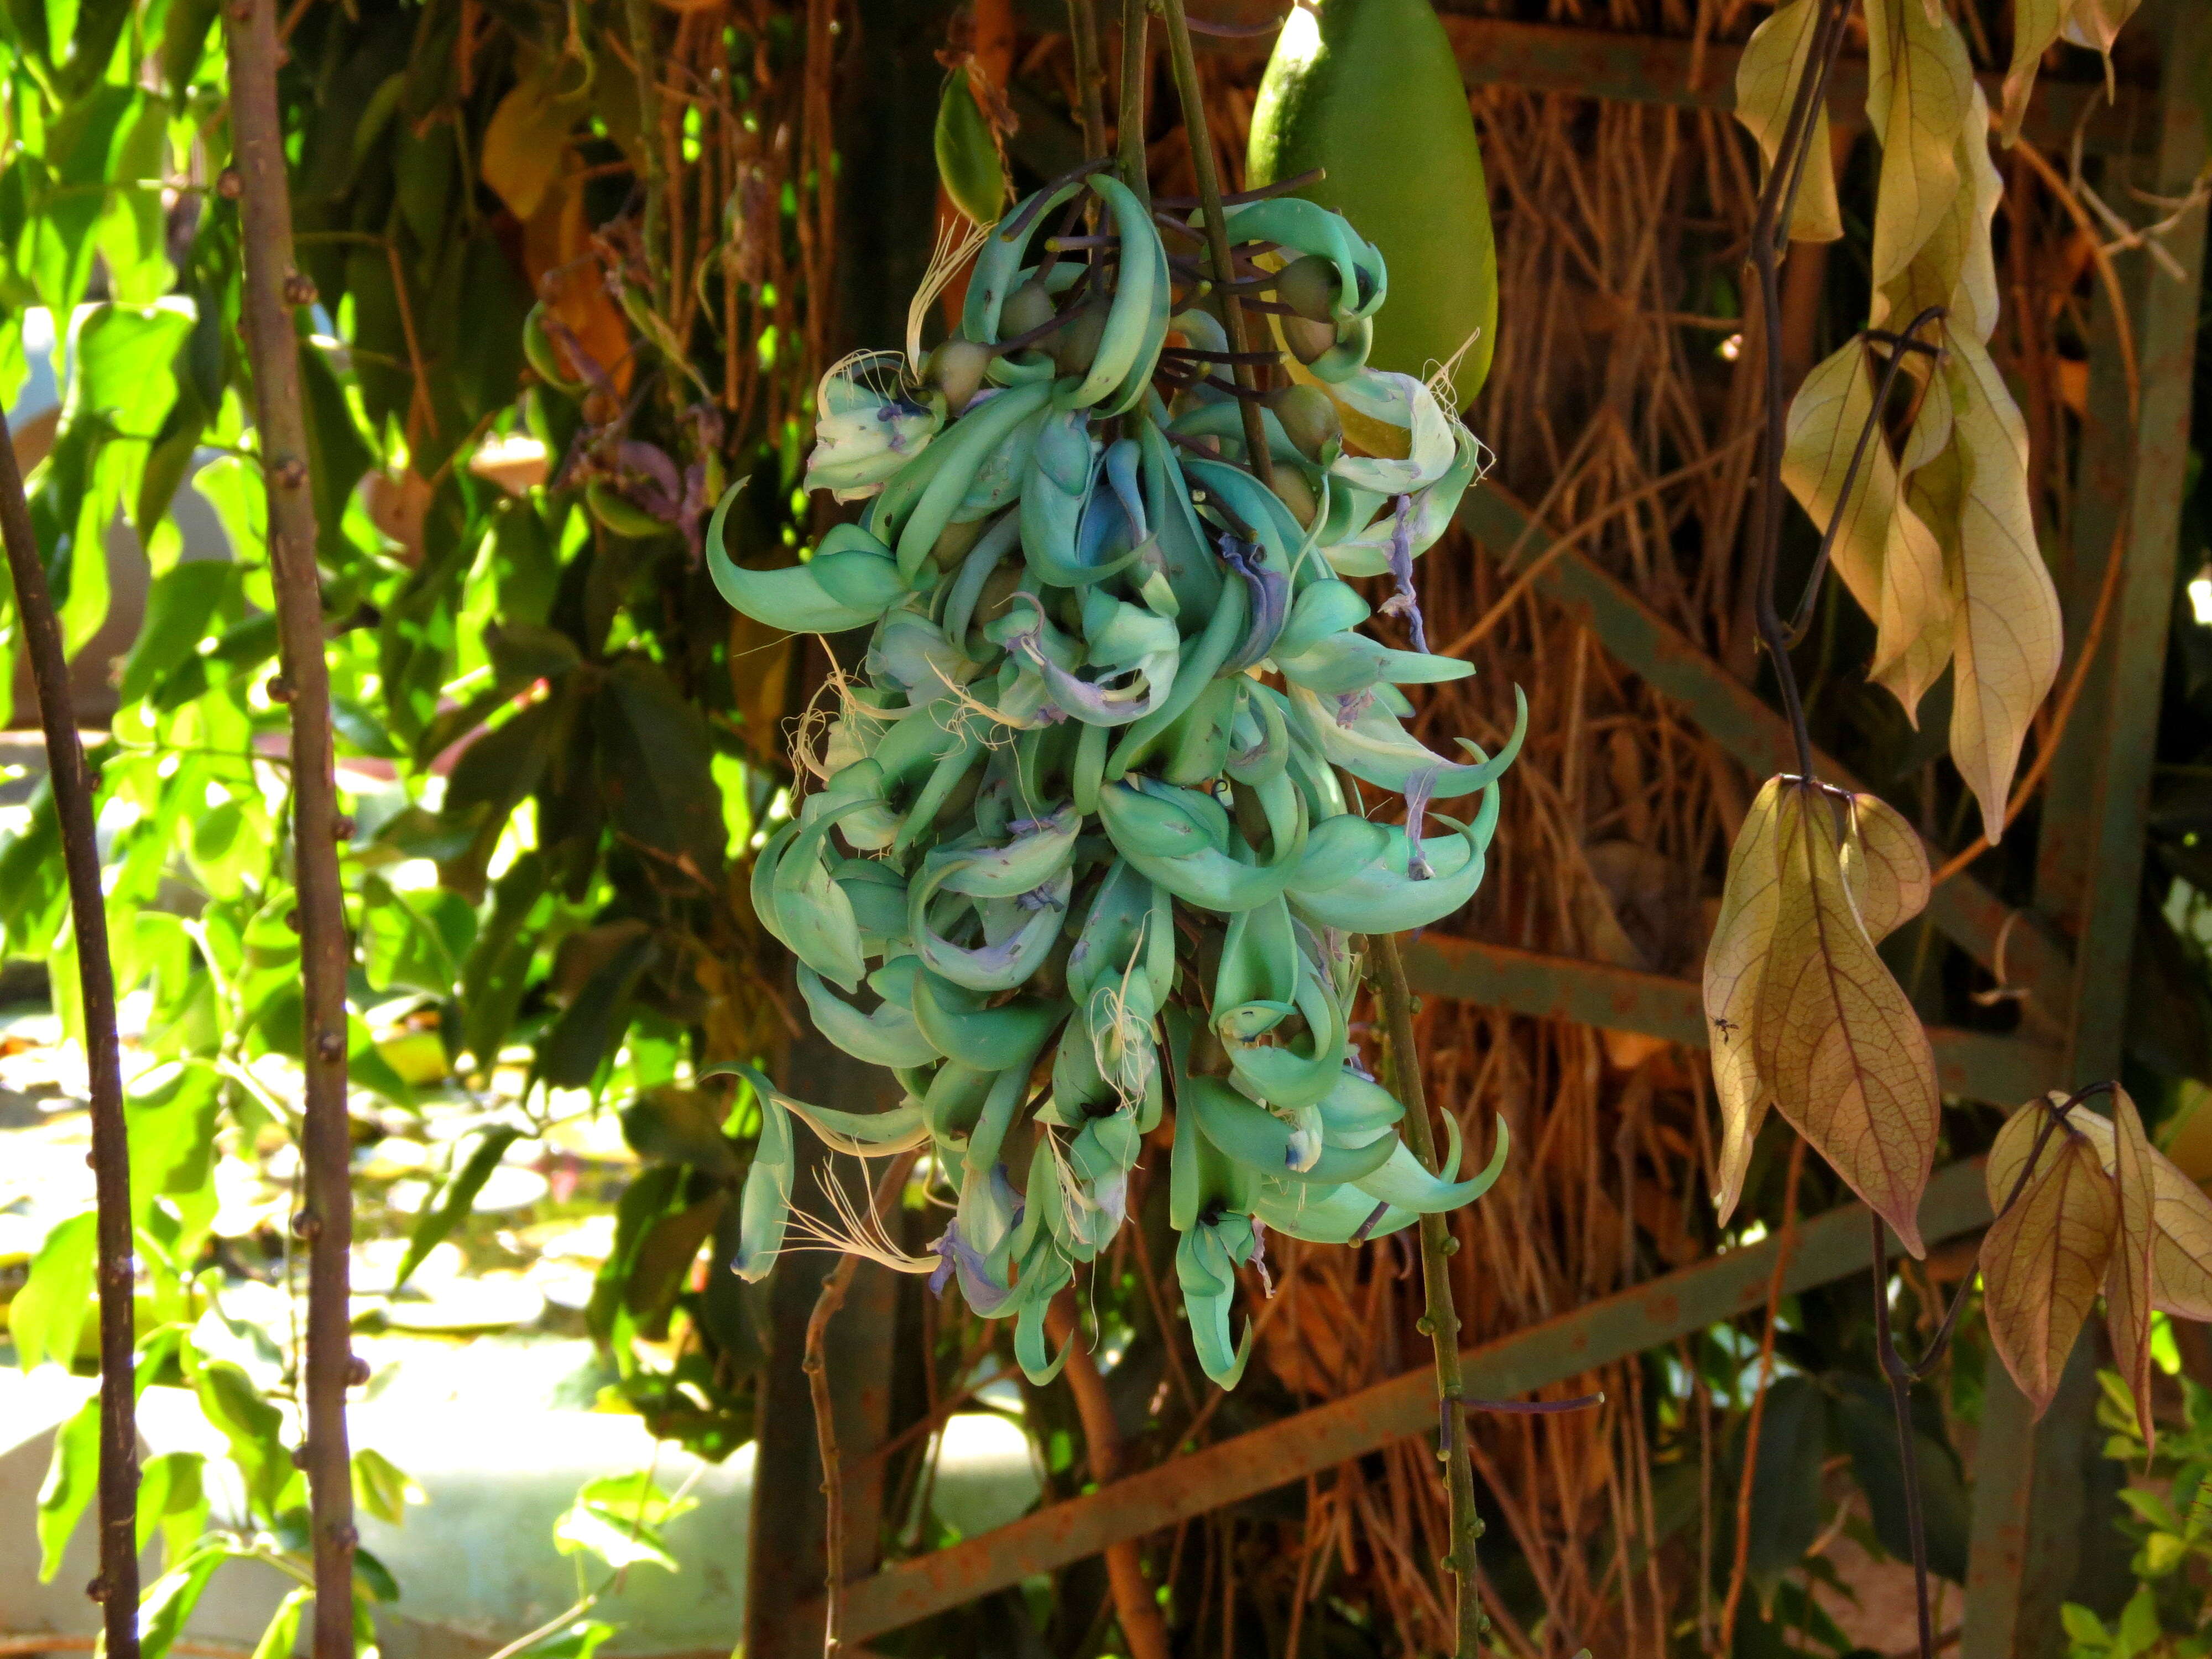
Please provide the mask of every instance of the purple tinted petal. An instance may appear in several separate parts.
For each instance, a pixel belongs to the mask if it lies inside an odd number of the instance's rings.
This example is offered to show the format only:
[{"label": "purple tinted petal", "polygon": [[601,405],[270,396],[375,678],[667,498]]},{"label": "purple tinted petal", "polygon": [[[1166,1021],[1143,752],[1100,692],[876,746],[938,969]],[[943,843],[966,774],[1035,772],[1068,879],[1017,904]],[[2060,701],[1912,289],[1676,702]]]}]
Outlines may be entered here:
[{"label": "purple tinted petal", "polygon": [[1372,707],[1375,698],[1370,689],[1355,692],[1338,695],[1334,699],[1336,705],[1335,720],[1340,728],[1349,729]]},{"label": "purple tinted petal", "polygon": [[1408,778],[1405,791],[1408,851],[1407,876],[1412,880],[1428,880],[1434,872],[1425,858],[1422,842],[1425,813],[1440,772],[1431,766],[1415,772]]},{"label": "purple tinted petal", "polygon": [[1224,532],[1219,542],[1222,558],[1244,580],[1249,597],[1249,620],[1245,641],[1224,667],[1224,672],[1238,672],[1263,659],[1273,647],[1287,617],[1291,595],[1289,577],[1267,564],[1263,550]]},{"label": "purple tinted petal", "polygon": [[1379,608],[1384,614],[1401,615],[1407,619],[1413,650],[1425,653],[1430,650],[1413,583],[1412,543],[1413,526],[1412,496],[1402,494],[1396,498],[1388,565],[1396,589],[1393,596]]}]

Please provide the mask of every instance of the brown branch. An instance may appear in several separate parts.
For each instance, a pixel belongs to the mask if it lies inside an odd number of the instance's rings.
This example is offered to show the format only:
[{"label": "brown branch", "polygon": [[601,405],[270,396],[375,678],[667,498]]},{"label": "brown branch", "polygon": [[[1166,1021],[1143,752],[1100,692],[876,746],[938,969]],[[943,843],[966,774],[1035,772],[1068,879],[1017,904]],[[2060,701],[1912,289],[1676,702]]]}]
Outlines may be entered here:
[{"label": "brown branch", "polygon": [[[1466,1425],[1467,1397],[1461,1362],[1458,1320],[1450,1279],[1449,1256],[1457,1247],[1443,1215],[1423,1214],[1419,1225],[1426,1310],[1420,1323],[1431,1340],[1440,1407],[1438,1457],[1445,1465],[1451,1549],[1441,1564],[1456,1577],[1457,1597],[1455,1653],[1459,1659],[1478,1659],[1487,1624],[1478,1589],[1476,1542],[1481,1534]],[[1422,1166],[1434,1175],[1441,1169],[1425,1097],[1413,1026],[1412,997],[1395,935],[1370,935],[1376,995],[1385,1016],[1391,1081],[1404,1107],[1403,1133]]]},{"label": "brown branch", "polygon": [[[1206,226],[1213,278],[1217,283],[1231,283],[1237,275],[1224,221],[1216,155],[1212,146],[1183,0],[1166,0],[1162,7],[1175,77]],[[1240,398],[1249,468],[1263,485],[1273,489],[1273,468],[1259,404],[1249,398]],[[1230,350],[1241,354],[1248,348],[1241,301],[1233,291],[1220,294],[1222,319]],[[1239,363],[1236,370],[1236,384],[1248,392],[1257,389],[1251,366]]]},{"label": "brown branch", "polygon": [[[825,1582],[823,1651],[825,1659],[833,1659],[841,1649],[838,1630],[843,1581],[844,1507],[843,1475],[828,1365],[826,1343],[830,1322],[844,1304],[862,1257],[846,1253],[826,1278],[806,1325],[802,1370],[807,1378],[816,1429],[825,1504]],[[873,1193],[871,1209],[878,1213],[896,1202],[918,1154],[911,1151],[896,1157]]]},{"label": "brown branch", "polygon": [[312,1498],[315,1659],[350,1659],[354,1650],[353,1562],[356,1541],[345,1404],[356,1366],[349,1340],[349,1259],[352,1234],[345,990],[349,950],[336,847],[346,832],[337,811],[325,629],[316,557],[317,533],[295,322],[291,210],[276,76],[279,52],[273,0],[243,0],[227,9],[235,148],[243,182],[244,317],[254,387],[258,444],[268,491],[270,550],[283,673],[290,703],[295,878],[303,978],[304,1205],[295,1226],[309,1244],[305,1441],[301,1454]]},{"label": "brown branch", "polygon": [[98,1468],[99,1571],[88,1591],[102,1605],[106,1652],[115,1659],[137,1659],[139,1577],[136,1536],[138,1480],[134,1387],[133,1232],[113,977],[99,860],[92,783],[76,720],[66,651],[28,511],[11,435],[0,415],[0,526],[38,696],[49,766],[49,781],[62,841],[81,987],[95,1172],[100,1401]]},{"label": "brown branch", "polygon": [[[1121,1474],[1120,1438],[1110,1397],[1084,1340],[1074,1310],[1074,1297],[1070,1291],[1054,1299],[1047,1310],[1046,1327],[1052,1343],[1067,1352],[1065,1372],[1084,1431],[1091,1478],[1103,1488]],[[1169,1659],[1170,1650],[1167,1631],[1153,1589],[1146,1578],[1139,1540],[1127,1538],[1106,1546],[1104,1554],[1112,1601],[1132,1659]]]}]

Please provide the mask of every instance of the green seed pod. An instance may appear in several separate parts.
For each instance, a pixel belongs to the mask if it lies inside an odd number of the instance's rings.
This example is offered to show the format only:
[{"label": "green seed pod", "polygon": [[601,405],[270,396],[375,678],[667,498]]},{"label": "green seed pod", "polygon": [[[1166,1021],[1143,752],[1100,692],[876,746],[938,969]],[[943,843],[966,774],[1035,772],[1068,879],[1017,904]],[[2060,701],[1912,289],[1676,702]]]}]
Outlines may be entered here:
[{"label": "green seed pod", "polygon": [[526,317],[522,331],[522,343],[528,363],[544,384],[572,395],[581,390],[580,383],[570,380],[563,369],[558,354],[544,326],[543,302],[534,305]]},{"label": "green seed pod", "polygon": [[1061,375],[1082,376],[1088,371],[1095,359],[1103,337],[1109,313],[1104,306],[1089,305],[1081,308],[1073,319],[1050,337],[1047,345]]},{"label": "green seed pod", "polygon": [[1277,297],[1306,319],[1326,323],[1334,321],[1333,309],[1342,285],[1334,261],[1310,253],[1290,263],[1277,276],[1275,285]]},{"label": "green seed pod", "polygon": [[932,350],[924,369],[925,381],[943,392],[948,412],[956,415],[964,409],[981,387],[993,356],[989,347],[956,337],[943,342]]},{"label": "green seed pod", "polygon": [[585,501],[592,518],[611,532],[635,539],[648,539],[667,532],[669,526],[626,498],[605,481],[595,479],[585,487]]},{"label": "green seed pod", "polygon": [[1309,459],[1325,465],[1343,442],[1342,421],[1334,402],[1316,386],[1295,385],[1273,391],[1267,398],[1267,407],[1274,413],[1292,444]]},{"label": "green seed pod", "polygon": [[976,224],[995,224],[1004,210],[1007,192],[1004,169],[992,131],[977,103],[964,70],[955,70],[944,82],[935,127],[934,152],[940,179],[952,204]]},{"label": "green seed pod", "polygon": [[1057,308],[1052,295],[1042,282],[1033,279],[1019,287],[1007,300],[1000,313],[1000,332],[1001,338],[1012,338],[1029,333],[1050,321]]},{"label": "green seed pod", "polygon": [[1430,0],[1312,0],[1291,9],[1275,46],[1254,108],[1247,178],[1256,187],[1322,167],[1327,176],[1298,193],[1340,213],[1381,252],[1390,275],[1389,298],[1375,318],[1371,364],[1379,368],[1423,376],[1431,364],[1449,362],[1474,336],[1451,378],[1461,406],[1475,394],[1488,371],[1496,330],[1497,281],[1486,185],[1468,96],[1448,40]]}]

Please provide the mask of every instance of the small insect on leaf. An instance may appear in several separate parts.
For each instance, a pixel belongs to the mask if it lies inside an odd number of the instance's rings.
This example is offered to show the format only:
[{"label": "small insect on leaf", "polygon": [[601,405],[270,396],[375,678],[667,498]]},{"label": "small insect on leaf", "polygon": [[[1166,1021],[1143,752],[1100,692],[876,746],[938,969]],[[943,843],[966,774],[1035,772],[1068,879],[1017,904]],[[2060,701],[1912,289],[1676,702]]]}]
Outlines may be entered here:
[{"label": "small insect on leaf", "polygon": [[1705,957],[1703,992],[1723,1138],[1715,1169],[1715,1206],[1719,1220],[1725,1224],[1738,1202],[1752,1149],[1770,1101],[1759,1080],[1753,1051],[1755,994],[1772,941],[1779,901],[1775,834],[1778,803],[1784,783],[1778,778],[1767,781],[1747,813],[1733,848],[1719,913]]},{"label": "small insect on leaf", "polygon": [[[1778,1108],[1870,1206],[1885,1218],[1913,1255],[1924,1255],[1916,1220],[1919,1200],[1932,1165],[1940,1120],[1940,1099],[1931,1046],[1912,1006],[1880,957],[1846,884],[1838,799],[1802,781],[1784,781],[1778,797],[1776,836],[1778,897],[1773,940],[1756,994],[1753,1036],[1757,1071]],[[1902,885],[1883,907],[1893,914],[1906,897]]]},{"label": "small insect on leaf", "polygon": [[2150,1412],[2150,1322],[2156,1191],[2153,1150],[2135,1106],[2124,1091],[2115,1091],[2113,1103],[2114,1152],[2113,1176],[2118,1204],[2116,1240],[2105,1281],[2106,1318],[2117,1367],[2132,1393],[2138,1426],[2148,1446],[2155,1447],[2155,1429]]},{"label": "small insect on leaf", "polygon": [[2118,1200],[2091,1143],[2084,1137],[2062,1131],[2052,1136],[2021,1196],[1993,1224],[1980,1249],[1985,1314],[1993,1343],[2016,1383],[2040,1416],[2054,1395],[2069,1355],[2092,1309],[2111,1261],[2118,1225]]}]

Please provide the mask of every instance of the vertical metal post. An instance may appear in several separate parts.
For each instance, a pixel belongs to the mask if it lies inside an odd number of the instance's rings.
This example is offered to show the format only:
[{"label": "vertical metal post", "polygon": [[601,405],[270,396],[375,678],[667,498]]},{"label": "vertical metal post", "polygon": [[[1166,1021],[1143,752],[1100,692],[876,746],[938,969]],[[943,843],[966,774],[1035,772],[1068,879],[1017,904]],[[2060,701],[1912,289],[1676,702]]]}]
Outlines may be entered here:
[{"label": "vertical metal post", "polygon": [[[2204,225],[2200,208],[2164,240],[2185,276],[2179,282],[2139,250],[2115,254],[2140,356],[2140,407],[2131,412],[2110,307],[2099,296],[2071,556],[2061,567],[2069,640],[2079,647],[2112,557],[2124,560],[2100,647],[2044,796],[2035,903],[2074,937],[2075,967],[2067,1036],[2067,1074],[2075,1085],[2115,1076],[2121,1066],[2154,738],[2172,608],[2179,508],[2185,485]],[[1962,1659],[2047,1659],[2066,1650],[2058,1607],[2073,1595],[2080,1569],[2105,1545],[2109,1517],[2087,1498],[2095,1448],[2094,1346],[2086,1338],[2075,1352],[2058,1396],[2039,1423],[2000,1366],[1991,1365],[1975,1474],[1974,1513]],[[2205,112],[2177,81],[2212,53],[2212,20],[2198,0],[2166,0],[2145,7],[2137,26],[2158,41],[2154,58],[2167,77],[2136,154],[2112,161],[2146,191],[2171,198],[2187,193],[2206,157]]]}]

